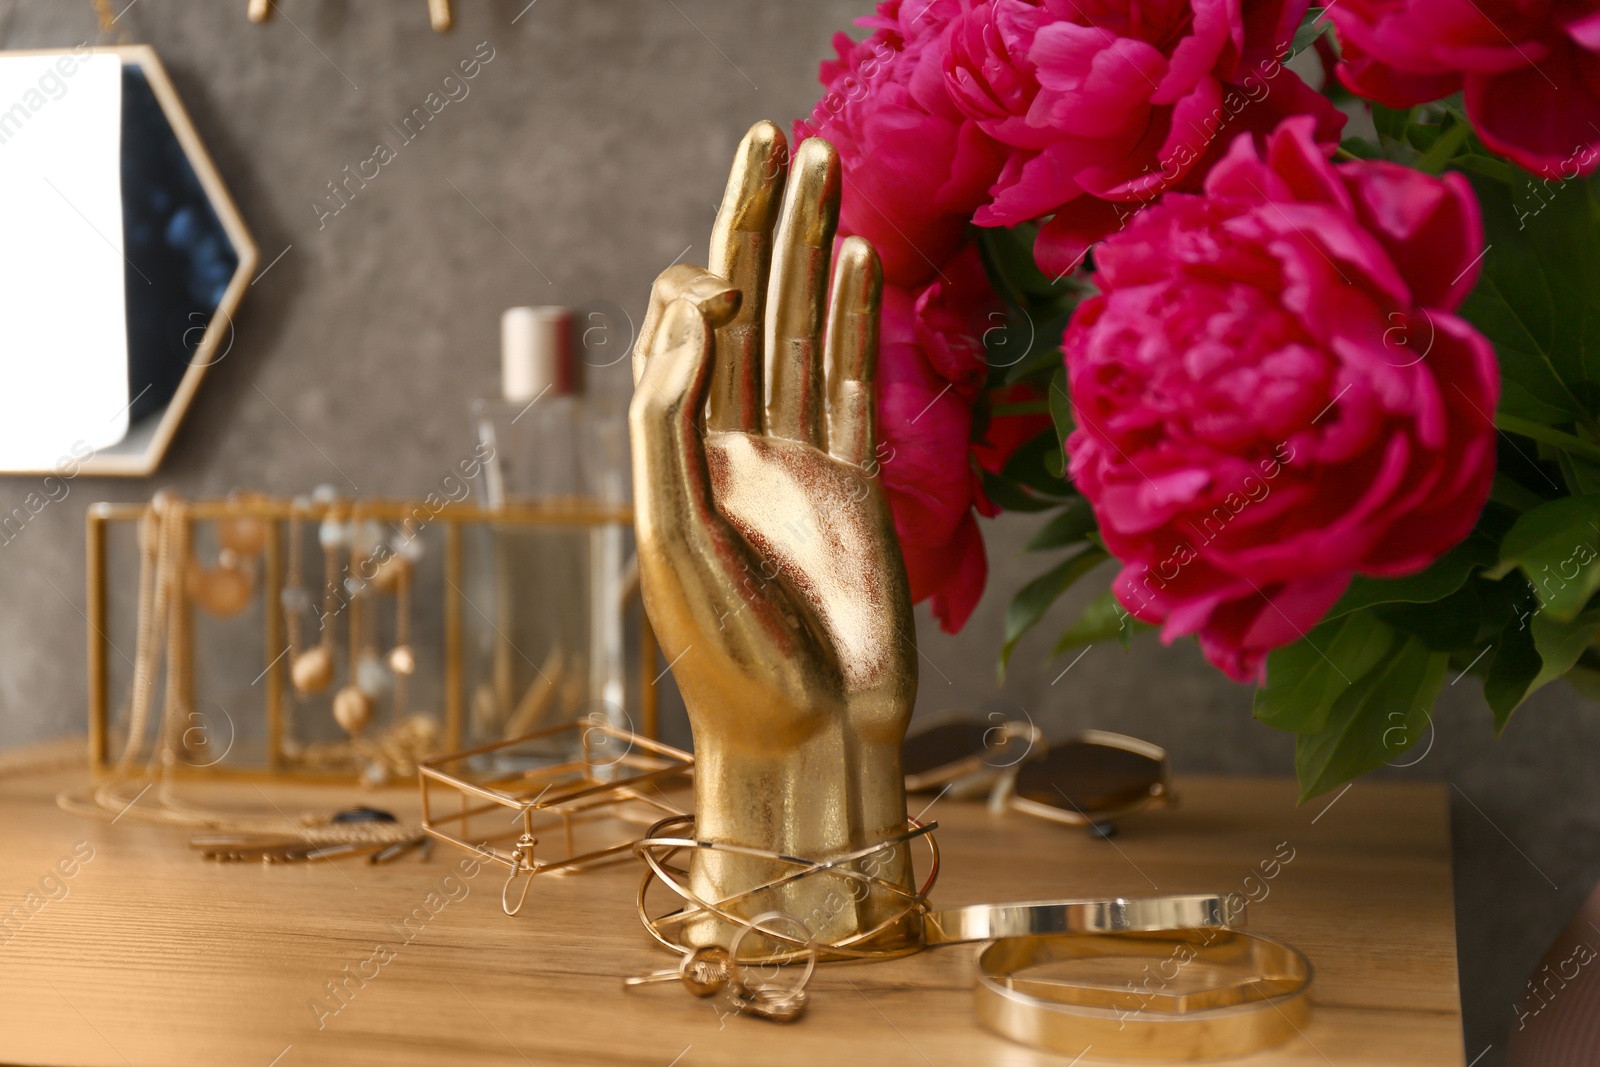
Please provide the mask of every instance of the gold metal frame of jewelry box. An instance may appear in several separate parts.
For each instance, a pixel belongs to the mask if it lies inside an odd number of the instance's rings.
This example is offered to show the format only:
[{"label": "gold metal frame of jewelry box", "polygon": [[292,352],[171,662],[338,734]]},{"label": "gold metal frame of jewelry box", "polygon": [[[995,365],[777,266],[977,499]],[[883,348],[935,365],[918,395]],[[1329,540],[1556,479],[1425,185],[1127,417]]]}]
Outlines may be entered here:
[{"label": "gold metal frame of jewelry box", "polygon": [[[583,505],[540,506],[514,505],[493,509],[451,504],[442,507],[419,500],[344,500],[300,506],[286,498],[252,498],[237,500],[199,500],[187,504],[190,522],[210,522],[244,516],[268,520],[262,579],[265,678],[266,764],[174,768],[179,774],[250,779],[286,777],[314,781],[349,781],[351,773],[299,768],[283,756],[285,670],[273,669],[285,646],[286,625],[281,602],[284,577],[282,524],[294,517],[317,523],[330,511],[349,513],[353,504],[363,518],[396,522],[423,516],[442,527],[445,545],[443,603],[444,724],[440,745],[445,754],[461,749],[463,732],[462,591],[462,535],[464,526],[480,524],[562,527],[632,526],[632,508]],[[107,555],[107,533],[111,523],[137,523],[147,512],[146,504],[94,503],[86,511],[89,766],[97,776],[111,770]],[[658,736],[658,646],[644,610],[628,612],[637,618],[639,649],[639,733],[648,739]]]}]

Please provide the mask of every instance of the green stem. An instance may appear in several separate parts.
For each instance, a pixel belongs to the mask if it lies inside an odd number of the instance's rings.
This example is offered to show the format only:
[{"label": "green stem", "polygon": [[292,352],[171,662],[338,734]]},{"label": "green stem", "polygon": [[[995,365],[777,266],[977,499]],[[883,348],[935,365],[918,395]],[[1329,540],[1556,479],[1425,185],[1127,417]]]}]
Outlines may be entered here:
[{"label": "green stem", "polygon": [[1440,134],[1433,144],[1417,163],[1416,168],[1424,173],[1435,174],[1442,172],[1460,146],[1464,143],[1471,128],[1467,124],[1459,122]]},{"label": "green stem", "polygon": [[1530,438],[1574,455],[1600,462],[1600,446],[1573,435],[1533,421],[1503,413],[1496,413],[1495,422],[1498,429]]}]

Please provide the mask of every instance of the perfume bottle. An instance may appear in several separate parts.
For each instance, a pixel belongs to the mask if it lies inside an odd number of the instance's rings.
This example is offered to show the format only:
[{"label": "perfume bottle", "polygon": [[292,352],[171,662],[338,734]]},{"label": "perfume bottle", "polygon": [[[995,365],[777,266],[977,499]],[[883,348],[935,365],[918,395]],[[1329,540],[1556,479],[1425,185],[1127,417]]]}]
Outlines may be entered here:
[{"label": "perfume bottle", "polygon": [[[624,683],[623,576],[630,532],[622,523],[566,522],[539,524],[512,521],[489,522],[470,599],[484,602],[473,650],[480,667],[470,703],[471,730],[478,743],[509,738],[577,720],[628,727]],[[630,496],[625,405],[587,395],[574,351],[571,313],[565,308],[511,308],[502,317],[502,397],[472,405],[479,455],[485,457],[476,487],[481,506],[504,511],[534,509],[552,518],[590,519],[625,506]],[[572,731],[529,751],[542,757],[568,759],[578,756],[585,731]]]}]

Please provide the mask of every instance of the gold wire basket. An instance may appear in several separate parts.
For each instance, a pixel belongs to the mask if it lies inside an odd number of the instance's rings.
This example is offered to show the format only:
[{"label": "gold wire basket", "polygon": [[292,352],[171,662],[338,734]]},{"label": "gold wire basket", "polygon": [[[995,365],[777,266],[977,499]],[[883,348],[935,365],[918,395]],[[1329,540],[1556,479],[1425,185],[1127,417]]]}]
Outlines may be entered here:
[{"label": "gold wire basket", "polygon": [[[501,901],[507,914],[517,914],[535,875],[566,872],[630,858],[640,837],[662,817],[686,814],[664,790],[689,783],[694,758],[688,753],[597,719],[580,721],[422,761],[418,768],[423,830],[432,837],[472,852],[510,871]],[[536,855],[542,834],[547,838],[559,834],[563,847],[553,859]],[[437,788],[455,792],[456,809],[442,811],[433,794]],[[540,753],[563,750],[580,752],[576,758],[552,761]],[[510,898],[514,882],[528,876],[514,905]]]}]

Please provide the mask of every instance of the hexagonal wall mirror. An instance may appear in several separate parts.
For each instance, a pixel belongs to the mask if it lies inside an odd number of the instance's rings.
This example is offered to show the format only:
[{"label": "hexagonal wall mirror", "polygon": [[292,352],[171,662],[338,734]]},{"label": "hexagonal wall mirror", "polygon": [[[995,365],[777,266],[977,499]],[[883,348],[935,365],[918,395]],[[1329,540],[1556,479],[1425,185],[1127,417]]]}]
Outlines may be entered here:
[{"label": "hexagonal wall mirror", "polygon": [[154,50],[147,46],[81,47],[72,50],[0,52],[0,473],[148,475],[159,465],[209,366],[224,357],[233,344],[233,314],[258,262],[256,247]]}]

